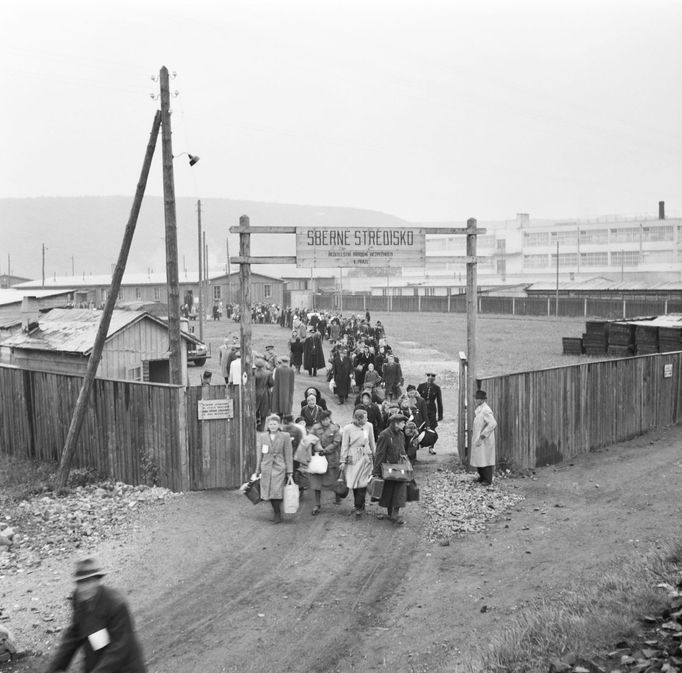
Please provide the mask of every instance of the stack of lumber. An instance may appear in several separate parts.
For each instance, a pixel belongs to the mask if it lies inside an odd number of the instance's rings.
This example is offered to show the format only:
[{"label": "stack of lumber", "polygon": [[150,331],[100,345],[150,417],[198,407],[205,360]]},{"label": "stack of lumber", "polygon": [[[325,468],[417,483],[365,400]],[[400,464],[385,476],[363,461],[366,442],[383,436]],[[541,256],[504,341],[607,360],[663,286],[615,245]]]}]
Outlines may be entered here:
[{"label": "stack of lumber", "polygon": [[642,324],[641,323],[636,325],[635,332],[635,347],[637,355],[653,354],[659,352],[658,334],[659,326]]},{"label": "stack of lumber", "polygon": [[568,355],[582,355],[584,352],[583,343],[583,339],[580,337],[562,337],[563,349],[563,354]]},{"label": "stack of lumber", "polygon": [[682,350],[682,327],[664,327],[662,325],[659,329],[659,352],[670,352]]},{"label": "stack of lumber", "polygon": [[609,325],[608,334],[608,339],[607,354],[612,356],[625,357],[632,356],[635,351],[635,326],[631,324],[623,322],[614,322]]},{"label": "stack of lumber", "polygon": [[582,339],[585,353],[589,355],[604,355],[607,350],[609,325],[608,321],[586,321],[586,331]]}]

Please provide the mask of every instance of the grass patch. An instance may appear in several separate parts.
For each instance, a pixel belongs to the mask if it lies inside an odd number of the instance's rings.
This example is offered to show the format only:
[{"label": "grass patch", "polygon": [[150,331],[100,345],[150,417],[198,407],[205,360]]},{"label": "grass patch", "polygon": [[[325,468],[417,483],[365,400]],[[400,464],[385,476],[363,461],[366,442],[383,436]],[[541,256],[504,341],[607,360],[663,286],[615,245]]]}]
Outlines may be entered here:
[{"label": "grass patch", "polygon": [[525,607],[512,618],[510,626],[499,636],[492,639],[489,647],[482,655],[482,669],[489,673],[546,673],[550,660],[571,653],[590,659],[612,650],[618,641],[636,639],[643,629],[639,619],[645,615],[659,615],[666,608],[666,592],[655,585],[664,582],[674,585],[679,581],[682,570],[682,542],[661,545],[645,556],[623,558],[613,564],[597,580],[577,581],[569,588],[548,599],[537,601]]},{"label": "grass patch", "polygon": [[[42,462],[0,453],[0,492],[4,501],[19,501],[28,499],[38,494],[53,490],[59,466],[57,462]],[[67,487],[72,488],[102,481],[102,476],[96,470],[84,468],[75,468],[70,471]]]}]

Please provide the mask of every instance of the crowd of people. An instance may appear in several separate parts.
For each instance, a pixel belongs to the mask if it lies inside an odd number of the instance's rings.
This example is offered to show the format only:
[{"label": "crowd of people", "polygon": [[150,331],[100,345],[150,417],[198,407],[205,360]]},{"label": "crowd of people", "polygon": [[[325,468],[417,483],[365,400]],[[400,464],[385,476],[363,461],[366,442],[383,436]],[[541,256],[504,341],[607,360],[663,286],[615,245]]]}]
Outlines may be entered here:
[{"label": "crowd of people", "polygon": [[[381,321],[372,322],[369,314],[344,316],[337,313],[284,309],[273,322],[291,330],[287,354],[278,354],[271,344],[261,353],[254,353],[255,410],[258,435],[258,473],[261,479],[261,498],[271,502],[275,523],[282,521],[281,504],[285,485],[290,476],[302,491],[309,490],[313,493],[312,515],[318,515],[322,509],[321,495],[324,490],[335,491],[335,502],[339,504],[344,487],[353,492],[353,513],[358,516],[364,514],[369,480],[381,474],[381,464],[408,460],[411,466],[417,462],[420,448],[435,455],[439,423],[444,419],[442,392],[435,372],[427,371],[423,382],[406,384],[398,354],[392,348]],[[231,345],[227,338],[220,350],[221,372],[229,386],[236,384],[241,374],[238,338],[234,336]],[[475,443],[488,445],[487,453],[478,460],[480,484],[490,484],[492,480],[490,445],[494,446],[494,418],[487,405],[483,434]],[[378,503],[387,510],[387,517],[399,524],[405,519],[398,513],[405,505],[405,487],[389,484]],[[304,370],[311,379],[299,404],[294,403],[294,381]],[[326,456],[327,470],[323,475],[311,475],[306,467],[314,454]],[[311,381],[321,375],[325,376],[326,382]],[[475,449],[472,456],[485,453]]]}]

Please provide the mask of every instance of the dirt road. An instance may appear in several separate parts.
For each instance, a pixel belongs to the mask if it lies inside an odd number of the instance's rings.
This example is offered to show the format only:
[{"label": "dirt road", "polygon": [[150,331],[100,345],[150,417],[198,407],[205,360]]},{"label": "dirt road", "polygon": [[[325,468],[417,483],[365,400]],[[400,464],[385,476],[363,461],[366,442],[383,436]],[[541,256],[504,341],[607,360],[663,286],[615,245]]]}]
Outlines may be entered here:
[{"label": "dirt road", "polygon": [[[587,583],[617,556],[645,551],[660,540],[679,539],[682,475],[682,428],[673,428],[576,459],[570,464],[539,469],[534,477],[502,480],[497,487],[522,494],[526,499],[479,534],[471,534],[441,546],[422,539],[422,513],[418,504],[408,506],[403,528],[375,518],[375,504],[360,521],[350,516],[350,501],[334,506],[332,494],[323,494],[323,514],[312,518],[310,495],[283,525],[272,526],[268,504],[253,505],[236,491],[188,493],[150,511],[147,518],[129,537],[112,539],[96,550],[111,570],[107,582],[127,590],[151,673],[293,672],[387,671],[453,673],[472,661],[524,602],[548,595],[580,576]],[[16,576],[1,590],[7,606],[19,606],[37,596],[65,604],[72,564],[64,560],[36,568],[30,576]],[[442,440],[437,457],[426,456],[415,466],[418,481],[455,459],[455,442]],[[44,670],[45,656],[24,660],[12,670],[24,672]],[[417,352],[410,352],[410,373],[417,375],[422,368]],[[456,389],[448,384],[445,409],[453,409]],[[442,428],[445,437],[455,431],[451,421]],[[341,423],[345,410],[331,404]],[[431,352],[423,354],[424,361],[439,361]],[[51,645],[58,641],[57,634],[44,636]],[[406,342],[397,348],[405,352],[413,347]]]}]

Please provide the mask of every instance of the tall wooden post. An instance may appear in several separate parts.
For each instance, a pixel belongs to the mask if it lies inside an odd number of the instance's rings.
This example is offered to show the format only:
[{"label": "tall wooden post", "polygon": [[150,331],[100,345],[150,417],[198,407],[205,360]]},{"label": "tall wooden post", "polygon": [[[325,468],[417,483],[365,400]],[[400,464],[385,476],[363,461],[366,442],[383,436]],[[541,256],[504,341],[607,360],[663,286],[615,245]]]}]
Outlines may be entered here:
[{"label": "tall wooden post", "polygon": [[66,487],[72,459],[87,407],[87,403],[104,347],[114,307],[118,298],[119,291],[143,198],[161,122],[161,113],[157,111],[154,121],[134,199],[117,262],[112,278],[111,287],[109,291],[83,381],[66,439],[60,462],[56,483],[58,488]]},{"label": "tall wooden post", "polygon": [[199,337],[202,342],[204,339],[204,317],[203,294],[203,266],[202,243],[202,233],[201,210],[201,201],[197,200],[198,226],[198,258],[199,290]]},{"label": "tall wooden post", "polygon": [[467,243],[466,247],[467,263],[467,292],[466,296],[467,310],[467,399],[467,463],[470,455],[471,441],[474,413],[474,396],[476,389],[476,351],[477,305],[477,264],[476,260],[477,220],[471,217],[467,222]]},{"label": "tall wooden post", "polygon": [[165,65],[160,72],[160,91],[162,126],[162,155],[166,254],[166,263],[168,298],[169,356],[170,384],[183,385],[181,342],[178,266],[177,228],[174,183],[172,144],[171,140],[169,75]]},{"label": "tall wooden post", "polygon": [[[247,478],[246,460],[253,455],[256,448],[255,389],[253,374],[252,335],[251,302],[251,292],[250,237],[250,231],[240,231],[239,238],[240,243],[239,254],[241,259],[240,266],[240,278],[241,300],[240,315],[242,378],[241,384],[242,398],[241,410],[242,440],[240,446],[240,464],[242,471],[242,478]],[[240,217],[240,228],[249,228],[250,221],[248,216],[244,215]]]}]

